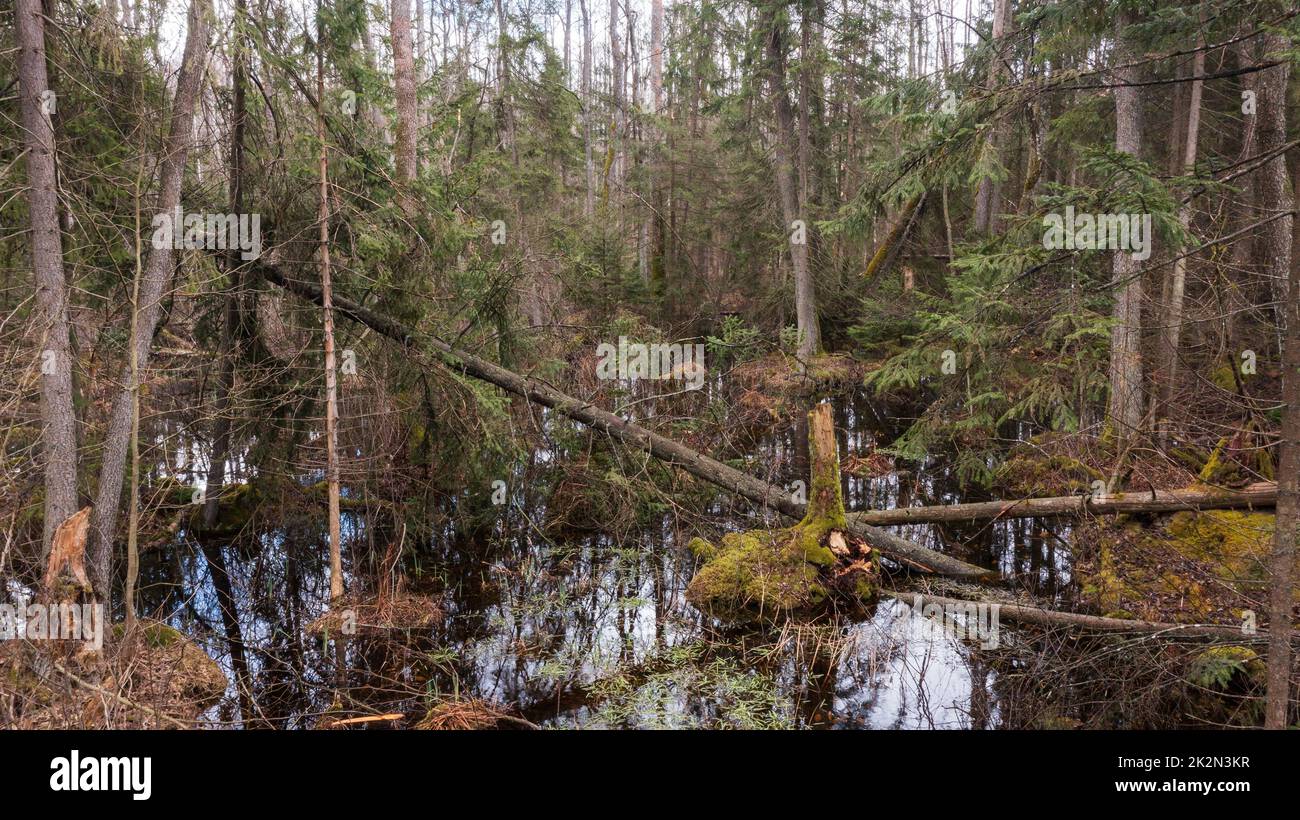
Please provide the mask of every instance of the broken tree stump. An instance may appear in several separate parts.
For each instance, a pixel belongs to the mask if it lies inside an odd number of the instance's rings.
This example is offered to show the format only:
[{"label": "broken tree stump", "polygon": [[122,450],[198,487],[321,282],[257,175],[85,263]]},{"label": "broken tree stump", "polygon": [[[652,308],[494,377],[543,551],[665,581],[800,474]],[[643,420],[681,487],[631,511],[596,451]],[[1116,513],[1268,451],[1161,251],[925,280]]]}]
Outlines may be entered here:
[{"label": "broken tree stump", "polygon": [[821,608],[836,592],[860,600],[874,598],[878,571],[871,547],[860,539],[850,540],[842,497],[838,456],[830,405],[820,404],[809,413],[810,492],[805,515],[798,523],[788,528],[727,533],[718,546],[701,538],[692,539],[687,548],[704,563],[688,586],[687,600],[707,614],[730,621],[771,620],[797,611]]}]

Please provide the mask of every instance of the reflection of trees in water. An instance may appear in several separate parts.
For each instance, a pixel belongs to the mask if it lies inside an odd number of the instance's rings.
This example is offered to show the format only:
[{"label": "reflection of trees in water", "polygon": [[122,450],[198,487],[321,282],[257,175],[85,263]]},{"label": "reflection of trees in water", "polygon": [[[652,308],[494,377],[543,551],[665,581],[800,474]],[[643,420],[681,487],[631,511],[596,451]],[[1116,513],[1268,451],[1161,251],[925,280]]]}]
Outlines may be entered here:
[{"label": "reflection of trees in water", "polygon": [[[724,496],[702,511],[632,474],[633,493],[652,494],[668,508],[655,527],[579,535],[546,531],[545,503],[565,460],[536,450],[521,473],[511,475],[511,502],[497,509],[476,496],[450,498],[430,513],[408,514],[400,567],[407,585],[438,600],[444,615],[435,625],[415,632],[324,642],[306,635],[305,626],[322,613],[329,590],[322,523],[308,513],[240,541],[194,543],[188,538],[149,557],[142,578],[143,604],[212,637],[207,646],[235,683],[213,719],[257,725],[308,726],[330,709],[420,712],[437,696],[478,697],[514,706],[535,720],[592,713],[591,688],[625,672],[668,688],[644,692],[656,708],[708,726],[726,718],[727,706],[712,692],[690,690],[710,677],[683,674],[670,685],[648,674],[672,649],[703,641],[713,662],[720,658],[769,679],[787,696],[792,717],[799,725],[1027,725],[1022,710],[1005,708],[1006,698],[1029,697],[995,653],[972,652],[949,638],[886,640],[883,609],[809,629],[743,636],[709,632],[682,594],[695,568],[677,544],[708,526],[741,529],[756,525],[753,511]],[[978,563],[994,566],[1051,595],[1068,586],[1067,542],[1031,519],[959,527],[905,527],[903,533]],[[953,472],[936,459],[909,472],[843,477],[845,503],[856,509],[964,501]],[[374,594],[384,582],[383,555],[399,532],[398,507],[374,507],[344,515],[349,594]],[[784,486],[806,475],[806,413],[796,411],[771,429],[752,451],[751,471]],[[889,422],[881,410],[858,394],[833,403],[839,444],[845,456],[869,452]],[[621,470],[641,463],[618,456]]]}]

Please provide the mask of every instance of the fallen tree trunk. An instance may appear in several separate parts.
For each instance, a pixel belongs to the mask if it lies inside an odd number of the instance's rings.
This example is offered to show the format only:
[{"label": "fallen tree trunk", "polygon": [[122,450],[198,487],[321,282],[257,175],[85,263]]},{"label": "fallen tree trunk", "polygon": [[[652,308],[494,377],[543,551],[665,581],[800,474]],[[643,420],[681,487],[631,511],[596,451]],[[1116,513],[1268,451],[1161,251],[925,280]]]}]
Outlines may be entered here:
[{"label": "fallen tree trunk", "polygon": [[[738,495],[797,520],[804,518],[805,505],[795,502],[790,493],[628,421],[589,402],[577,399],[537,380],[520,375],[464,351],[457,350],[438,338],[425,335],[421,344],[402,324],[343,297],[334,297],[334,310],[413,350],[428,346],[451,369],[487,382],[546,407],[635,448],[648,451],[651,455]],[[921,546],[865,523],[850,521],[849,529],[887,557],[913,568],[942,575],[973,580],[985,579],[996,573]],[[318,305],[321,301],[321,290],[314,284],[289,279],[274,265],[259,262],[255,270],[268,281]]]},{"label": "fallen tree trunk", "polygon": [[[933,605],[963,611],[971,605],[997,605],[997,619],[1046,626],[1065,626],[1101,632],[1143,634],[1166,638],[1185,638],[1242,643],[1262,643],[1268,640],[1267,632],[1259,631],[1252,634],[1244,633],[1240,626],[1213,624],[1180,624],[1115,618],[1050,610],[1037,607],[991,601],[961,599],[891,590],[881,590],[880,594],[908,604]],[[1292,641],[1300,641],[1300,632],[1292,632]]]},{"label": "fallen tree trunk", "polygon": [[1260,482],[1241,489],[1199,488],[1122,493],[1094,497],[1083,495],[915,507],[852,513],[848,517],[863,524],[881,526],[917,523],[954,522],[971,522],[980,520],[1075,515],[1243,508],[1272,508],[1276,504],[1277,484],[1270,482]]}]

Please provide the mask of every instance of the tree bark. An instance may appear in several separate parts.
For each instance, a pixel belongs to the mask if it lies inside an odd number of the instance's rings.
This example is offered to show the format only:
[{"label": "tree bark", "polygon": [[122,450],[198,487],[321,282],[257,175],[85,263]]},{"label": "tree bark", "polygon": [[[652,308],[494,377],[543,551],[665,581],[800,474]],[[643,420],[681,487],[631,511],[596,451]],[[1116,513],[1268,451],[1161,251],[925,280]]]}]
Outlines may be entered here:
[{"label": "tree bark", "polygon": [[[1265,274],[1271,281],[1287,281],[1283,334],[1282,400],[1285,406],[1279,447],[1278,498],[1274,540],[1270,562],[1269,648],[1265,728],[1283,729],[1289,725],[1292,655],[1289,638],[1294,610],[1296,543],[1300,528],[1300,267],[1292,262],[1292,218],[1275,220],[1263,228],[1258,238],[1265,261]],[[1286,101],[1289,66],[1285,63],[1259,74],[1257,103],[1259,148],[1264,154],[1277,149],[1286,142]],[[1286,162],[1280,155],[1260,170],[1256,187],[1262,209],[1271,213],[1296,208],[1297,200],[1286,196]],[[1262,54],[1269,55],[1284,51],[1289,45],[1285,37],[1274,32],[1263,35]],[[1296,148],[1291,148],[1293,168],[1297,167]]]},{"label": "tree bark", "polygon": [[[208,45],[208,22],[211,15],[210,0],[192,0],[188,16],[188,28],[181,66],[178,73],[169,130],[164,145],[156,212],[169,218],[179,204],[186,161],[192,140],[195,105],[203,73]],[[132,425],[132,405],[131,374],[129,366],[124,371],[112,406],[104,439],[101,470],[92,523],[92,584],[100,601],[110,610],[112,549],[117,525],[127,451]],[[147,369],[153,336],[161,315],[162,300],[173,278],[174,267],[170,242],[150,249],[140,286],[138,322],[130,340],[138,368]]]},{"label": "tree bark", "polygon": [[[1168,639],[1187,639],[1217,641],[1242,644],[1259,641],[1243,634],[1240,625],[1182,624],[1125,619],[1051,610],[1025,605],[961,599],[891,590],[881,590],[881,595],[907,603],[918,602],[922,605],[933,604],[943,607],[952,607],[960,611],[967,606],[975,604],[997,605],[998,619],[1045,626],[1063,626],[1110,633],[1145,634]],[[1300,640],[1300,633],[1291,632],[1287,637],[1288,641]]]},{"label": "tree bark", "polygon": [[[399,183],[408,184],[414,182],[418,174],[417,153],[417,101],[414,60],[412,46],[410,0],[391,0],[391,16],[390,25],[394,63],[394,77],[396,101],[395,144],[395,165]],[[413,204],[408,196],[403,196],[403,201],[408,207]]]},{"label": "tree bark", "polygon": [[68,313],[69,293],[64,266],[58,204],[53,123],[45,100],[53,99],[47,76],[44,25],[40,0],[16,0],[14,12],[18,51],[17,62],[22,127],[28,174],[29,240],[43,348],[37,357],[41,371],[41,409],[44,469],[44,520],[41,559],[45,563],[56,528],[78,510],[76,485],[77,477],[76,426],[73,398],[71,345]]},{"label": "tree bark", "polygon": [[586,0],[579,0],[583,27],[583,50],[581,74],[581,93],[586,189],[586,197],[584,203],[584,216],[590,218],[594,216],[596,191],[591,125],[591,85],[593,52],[591,24]]},{"label": "tree bark", "polygon": [[663,110],[663,36],[664,14],[663,0],[652,0],[650,27],[650,76],[652,108],[645,138],[651,144],[647,152],[649,197],[650,207],[645,215],[642,229],[647,247],[648,269],[648,278],[653,285],[657,285],[663,278],[663,215],[664,199],[661,182],[659,178],[661,134],[658,127],[658,118]]},{"label": "tree bark", "polygon": [[[520,375],[450,345],[440,339],[422,334],[423,344],[434,351],[445,366],[470,377],[485,381],[543,406],[606,435],[738,495],[797,520],[804,518],[805,505],[796,502],[786,490],[764,482],[580,399],[568,395],[541,382]],[[850,530],[892,559],[918,570],[978,581],[996,575],[992,571],[925,548],[873,526],[850,522]],[[408,330],[398,322],[341,297],[333,301],[339,312],[402,345],[406,350],[417,350],[422,346]],[[266,280],[318,305],[323,299],[320,287],[287,278],[277,267],[262,263],[256,269]]]},{"label": "tree bark", "polygon": [[[323,52],[319,47],[316,52],[317,86],[316,134],[318,142],[319,194],[318,213],[319,232],[318,267],[321,284],[321,306],[323,310],[324,359],[326,398],[326,442],[328,510],[330,576],[330,599],[333,604],[341,599],[344,592],[341,561],[340,499],[337,441],[337,392],[330,252],[329,247],[329,214],[328,155],[324,112],[320,106],[325,94]],[[407,8],[407,48],[409,57],[409,8]],[[318,43],[322,34],[318,5]],[[395,11],[401,0],[394,0]]]},{"label": "tree bark", "polygon": [[[977,192],[973,221],[974,231],[987,234],[992,228],[997,215],[1001,196],[1001,185],[999,180],[990,175],[985,175],[981,180]],[[1003,60],[1004,38],[1010,15],[1010,0],[995,0],[992,36],[994,52],[990,72],[990,85],[996,87],[1004,72]],[[999,160],[1001,141],[1000,130],[996,122],[990,129],[984,151],[992,156],[995,162]]]},{"label": "tree bark", "polygon": [[1278,486],[1270,482],[1261,482],[1239,490],[1211,489],[1184,489],[1121,493],[1094,498],[1088,495],[1080,495],[914,507],[851,513],[850,519],[877,526],[946,522],[967,523],[981,520],[1082,515],[1169,512],[1187,510],[1228,509],[1265,509],[1273,507],[1277,498]]},{"label": "tree bark", "polygon": [[[1136,260],[1126,250],[1113,251],[1113,272],[1117,290],[1113,311],[1114,326],[1111,331],[1108,424],[1117,442],[1126,441],[1140,429],[1143,411],[1143,398],[1141,345],[1143,284]],[[1117,150],[1137,157],[1141,152],[1142,129],[1141,101],[1138,87],[1121,85],[1114,88],[1116,127],[1115,146]],[[1134,60],[1134,52],[1125,39],[1125,29],[1133,20],[1132,13],[1124,12],[1118,17],[1113,61],[1121,66]],[[1114,71],[1118,83],[1136,82],[1138,70],[1128,66]]]},{"label": "tree bark", "polygon": [[611,51],[611,79],[612,119],[613,125],[610,136],[610,155],[612,159],[606,180],[607,190],[611,192],[616,188],[621,188],[624,178],[624,147],[626,135],[626,119],[624,85],[624,60],[622,40],[623,35],[619,25],[619,12],[620,0],[609,0],[609,35]]},{"label": "tree bark", "polygon": [[[785,55],[786,25],[784,8],[777,8],[775,0],[763,6],[760,24],[766,44],[766,71],[775,117],[774,168],[783,216],[782,235],[786,236],[790,251],[794,276],[797,325],[800,336],[798,355],[801,367],[821,349],[820,329],[817,312],[815,288],[810,267],[809,244],[812,228],[800,202],[795,162],[795,116],[786,85]],[[794,222],[802,219],[805,225],[804,235],[799,242],[794,235]]]},{"label": "tree bark", "polygon": [[[226,484],[226,465],[232,449],[232,400],[236,365],[242,355],[244,334],[241,327],[242,265],[237,253],[231,252],[225,261],[228,280],[222,331],[222,356],[217,398],[214,406],[213,443],[209,459],[202,522],[203,530],[210,530],[217,525],[220,499]],[[230,198],[232,213],[244,214],[243,180],[244,176],[244,138],[246,127],[246,69],[248,54],[245,42],[247,19],[247,0],[235,0],[233,34],[231,41],[233,70],[230,148]],[[252,690],[237,606],[221,546],[201,537],[201,545],[217,597],[231,658],[241,710],[245,721],[252,717]]]},{"label": "tree bark", "polygon": [[[1178,256],[1169,275],[1168,295],[1162,331],[1164,361],[1158,418],[1168,423],[1176,409],[1175,402],[1178,386],[1178,375],[1181,362],[1179,354],[1182,330],[1186,281],[1186,259],[1178,248]],[[1181,171],[1189,174],[1194,171],[1197,155],[1203,84],[1204,80],[1196,79],[1191,84]],[[1192,77],[1201,77],[1205,72],[1206,52],[1202,49],[1195,53]],[[1192,207],[1190,201],[1182,204],[1178,215],[1180,226],[1187,231],[1191,221]],[[1203,45],[1203,36],[1198,41],[1198,46]]]}]

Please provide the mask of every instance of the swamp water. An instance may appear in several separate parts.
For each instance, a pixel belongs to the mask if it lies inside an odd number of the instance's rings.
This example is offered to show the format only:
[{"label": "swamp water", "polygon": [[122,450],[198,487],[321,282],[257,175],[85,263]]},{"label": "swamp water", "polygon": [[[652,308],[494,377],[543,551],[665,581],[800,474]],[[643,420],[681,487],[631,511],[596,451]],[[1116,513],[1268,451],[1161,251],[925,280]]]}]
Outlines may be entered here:
[{"label": "swamp water", "polygon": [[[720,497],[685,529],[665,513],[660,526],[640,527],[629,536],[598,532],[558,537],[543,527],[545,499],[532,499],[527,509],[512,495],[497,524],[475,535],[446,531],[419,545],[406,543],[406,584],[437,601],[442,613],[436,624],[404,633],[399,640],[357,637],[335,644],[309,634],[304,627],[325,611],[329,592],[327,551],[322,533],[281,531],[260,535],[256,544],[221,544],[236,601],[252,698],[240,698],[217,596],[202,549],[185,537],[145,556],[140,591],[141,608],[196,638],[232,680],[225,699],[203,715],[210,726],[308,728],[340,716],[402,712],[411,726],[439,698],[477,698],[502,704],[536,724],[565,728],[769,727],[868,728],[980,728],[1004,725],[999,677],[976,641],[887,597],[855,617],[836,615],[759,632],[733,631],[702,616],[684,600],[695,562],[683,547],[701,521],[718,533],[763,524],[752,509]],[[997,571],[1015,585],[1052,598],[1067,594],[1072,574],[1063,524],[1024,519],[958,528],[921,525],[893,528],[901,535]],[[843,476],[844,503],[849,511],[985,499],[960,495],[952,473],[937,461],[912,472],[891,471],[876,478]],[[768,431],[745,455],[744,468],[784,487],[806,477],[806,440],[789,424]],[[861,394],[833,400],[841,460],[868,453],[888,420]],[[344,520],[344,560],[349,561],[349,540],[363,538],[359,519]],[[555,458],[539,450],[530,470],[554,469]],[[1000,625],[1004,647],[1015,629]]]}]

